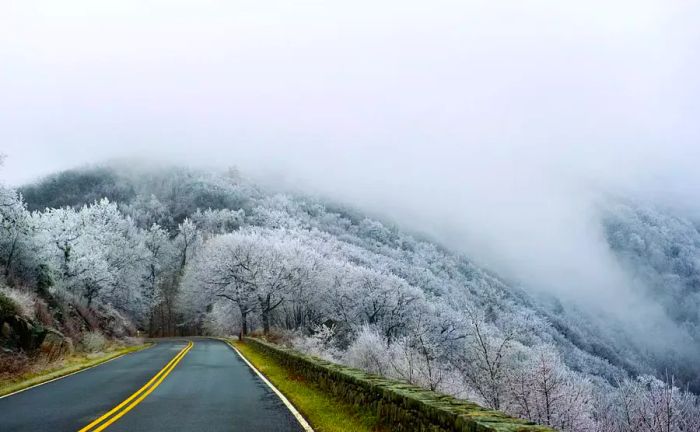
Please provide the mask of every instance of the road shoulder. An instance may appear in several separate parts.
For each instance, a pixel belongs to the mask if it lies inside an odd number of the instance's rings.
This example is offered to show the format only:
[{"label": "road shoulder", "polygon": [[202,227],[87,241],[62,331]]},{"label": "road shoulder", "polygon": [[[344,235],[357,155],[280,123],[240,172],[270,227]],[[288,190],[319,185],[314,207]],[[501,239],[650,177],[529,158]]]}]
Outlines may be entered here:
[{"label": "road shoulder", "polygon": [[265,375],[260,372],[237,348],[230,340],[225,340],[226,342],[236,353],[258,376],[280,399],[293,415],[306,432],[314,432],[314,430],[303,416],[290,401],[286,398],[284,394],[279,390],[267,379]]},{"label": "road shoulder", "polygon": [[28,374],[18,379],[4,381],[0,381],[0,399],[5,398],[38,386],[64,378],[95,367],[129,354],[151,347],[153,344],[148,343],[140,345],[126,347],[92,358],[84,356],[74,356],[68,359],[65,364],[38,372]]},{"label": "road shoulder", "polygon": [[323,391],[313,384],[291,373],[273,359],[256,350],[252,345],[233,340],[226,341],[248,362],[280,391],[303,416],[316,432],[341,432],[349,430],[360,432],[370,432],[385,431],[377,417],[365,411],[360,407],[356,407],[335,398]]}]

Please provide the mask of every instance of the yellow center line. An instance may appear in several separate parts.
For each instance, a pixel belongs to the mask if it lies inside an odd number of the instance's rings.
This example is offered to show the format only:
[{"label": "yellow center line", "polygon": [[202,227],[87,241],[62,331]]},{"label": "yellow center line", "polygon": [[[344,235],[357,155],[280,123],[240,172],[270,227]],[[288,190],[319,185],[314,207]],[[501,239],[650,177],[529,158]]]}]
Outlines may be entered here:
[{"label": "yellow center line", "polygon": [[[194,345],[190,340],[187,345],[154,376],[147,383],[121,403],[89,424],[77,432],[86,432],[91,430],[95,432],[101,431],[132,409],[155,389],[175,367]],[[135,399],[136,400],[97,429],[91,429],[106,420],[116,413],[126,405]],[[149,390],[144,393],[147,388]]]}]

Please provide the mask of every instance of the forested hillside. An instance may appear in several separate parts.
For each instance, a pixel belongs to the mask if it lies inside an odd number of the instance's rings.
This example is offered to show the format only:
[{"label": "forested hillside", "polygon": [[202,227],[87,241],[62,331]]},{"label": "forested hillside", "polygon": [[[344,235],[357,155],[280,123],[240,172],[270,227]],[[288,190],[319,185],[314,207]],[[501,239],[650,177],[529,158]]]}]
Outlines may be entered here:
[{"label": "forested hillside", "polygon": [[[626,334],[626,329],[612,318],[607,322],[562,299],[531,293],[515,282],[504,280],[459,254],[346,206],[310,197],[268,190],[241,177],[237,171],[210,173],[174,168],[149,170],[104,167],[62,172],[16,191],[2,188],[1,262],[6,283],[27,294],[69,297],[89,309],[107,308],[152,335],[265,332],[306,352],[461,397],[567,431],[665,430],[661,423],[673,424],[673,430],[697,430],[700,425],[698,399],[683,388],[697,378],[697,368],[648,349]],[[700,234],[691,222],[652,210],[623,205],[610,209],[603,220],[612,250],[688,332],[697,336]],[[673,383],[673,375],[682,377],[683,383]]]},{"label": "forested hillside", "polygon": [[697,338],[700,334],[700,233],[697,225],[690,220],[651,207],[624,205],[617,205],[606,214],[605,225],[608,241],[629,272],[644,283],[649,295],[662,304],[669,316],[681,325]]}]

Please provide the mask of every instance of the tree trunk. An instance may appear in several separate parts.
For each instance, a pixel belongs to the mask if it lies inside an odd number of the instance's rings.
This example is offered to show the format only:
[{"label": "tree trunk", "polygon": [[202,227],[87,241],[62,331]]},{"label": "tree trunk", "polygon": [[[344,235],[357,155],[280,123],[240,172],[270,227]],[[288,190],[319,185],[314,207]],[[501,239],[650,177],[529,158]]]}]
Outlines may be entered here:
[{"label": "tree trunk", "polygon": [[247,315],[247,311],[243,311],[242,309],[241,313],[242,321],[242,335],[244,335],[244,336],[248,334]]},{"label": "tree trunk", "polygon": [[155,325],[156,327],[155,318],[156,320],[155,313],[155,308],[151,308],[151,310],[149,316],[149,320],[148,333],[150,337],[154,337],[155,335]]},{"label": "tree trunk", "polygon": [[166,300],[167,322],[167,336],[174,336],[174,329],[172,313],[172,307],[170,299],[169,299],[167,300]]},{"label": "tree trunk", "polygon": [[269,314],[269,310],[263,308],[262,315],[263,329],[264,335],[268,335],[270,330]]},{"label": "tree trunk", "polygon": [[87,307],[90,308],[92,304],[93,298],[96,295],[95,290],[93,287],[87,286],[86,287]]},{"label": "tree trunk", "polygon": [[67,278],[70,276],[70,271],[68,265],[68,264],[70,260],[71,249],[70,245],[66,242],[64,246],[61,248],[63,252],[63,257],[64,259],[62,264],[64,277]]},{"label": "tree trunk", "polygon": [[164,308],[162,302],[159,306],[160,318],[160,325],[159,332],[161,337],[165,336],[165,325],[166,325]]},{"label": "tree trunk", "polygon": [[9,277],[12,264],[12,261],[14,256],[17,240],[17,236],[15,236],[13,240],[11,248],[7,258],[5,270],[4,274],[6,278]]}]

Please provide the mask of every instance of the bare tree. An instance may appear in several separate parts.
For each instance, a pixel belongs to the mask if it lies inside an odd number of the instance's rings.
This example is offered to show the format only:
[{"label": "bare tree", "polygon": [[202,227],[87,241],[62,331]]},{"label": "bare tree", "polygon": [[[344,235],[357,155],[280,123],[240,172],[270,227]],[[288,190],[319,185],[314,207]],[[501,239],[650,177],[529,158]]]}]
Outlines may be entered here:
[{"label": "bare tree", "polygon": [[459,370],[467,384],[476,391],[488,407],[496,409],[501,408],[506,390],[506,372],[510,358],[511,350],[518,330],[514,327],[498,330],[486,322],[480,312],[474,308],[466,308],[465,312],[468,319],[467,328],[466,348],[463,354],[457,358],[455,366]]}]

